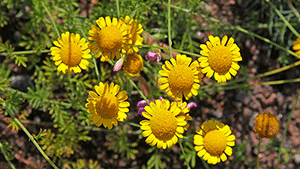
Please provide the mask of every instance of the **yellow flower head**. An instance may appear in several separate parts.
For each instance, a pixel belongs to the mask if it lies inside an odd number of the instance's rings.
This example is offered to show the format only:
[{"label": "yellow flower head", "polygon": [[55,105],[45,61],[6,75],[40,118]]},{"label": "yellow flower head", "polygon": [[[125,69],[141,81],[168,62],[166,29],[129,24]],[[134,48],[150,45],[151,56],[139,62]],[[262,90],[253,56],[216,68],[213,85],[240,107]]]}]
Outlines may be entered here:
[{"label": "yellow flower head", "polygon": [[297,38],[296,41],[293,42],[293,48],[292,46],[293,50],[297,51],[295,53],[300,56],[300,38]]},{"label": "yellow flower head", "polygon": [[207,73],[206,77],[210,78],[214,73],[214,78],[216,79],[218,83],[225,82],[231,79],[231,75],[236,76],[237,72],[240,68],[240,67],[237,63],[238,61],[242,61],[242,58],[240,52],[240,48],[234,43],[234,39],[231,37],[228,41],[228,37],[226,36],[223,37],[221,43],[219,37],[214,37],[211,34],[208,38],[210,40],[206,42],[206,46],[205,44],[201,44],[200,47],[202,49],[199,53],[205,57],[201,57],[197,60],[200,62],[200,67],[202,67],[202,73]]},{"label": "yellow flower head", "polygon": [[144,67],[143,66],[143,60],[141,56],[141,55],[134,53],[127,55],[123,65],[123,69],[126,75],[130,77],[138,77],[140,76],[140,72],[142,71]]},{"label": "yellow flower head", "polygon": [[171,147],[178,142],[178,137],[183,138],[182,134],[184,133],[184,127],[187,123],[185,120],[185,116],[179,115],[181,111],[176,102],[171,103],[167,100],[163,99],[161,100],[155,100],[155,103],[151,102],[149,106],[145,106],[145,112],[142,113],[143,116],[150,120],[144,120],[140,122],[142,131],[143,129],[142,136],[148,138],[144,141],[152,146],[157,145],[158,148],[162,148],[164,149]]},{"label": "yellow flower head", "polygon": [[[136,19],[130,19],[129,15],[128,17],[127,15],[124,20],[124,18],[121,18],[119,19],[125,23],[128,23],[127,26],[131,35],[132,44],[135,45],[142,45],[143,41],[143,38],[139,35],[144,31],[141,24],[138,24],[138,20]],[[138,52],[140,48],[136,47],[125,46],[126,53],[129,54],[133,53],[134,52]]]},{"label": "yellow flower head", "polygon": [[277,134],[277,133],[279,130],[279,123],[276,117],[270,113],[259,113],[255,119],[254,126],[256,127],[254,130],[254,132],[259,134],[258,138],[270,138]]},{"label": "yellow flower head", "polygon": [[74,73],[80,73],[81,69],[79,68],[86,69],[89,64],[89,62],[85,59],[87,59],[91,58],[90,51],[90,49],[88,49],[88,43],[87,43],[85,38],[80,39],[80,35],[79,34],[73,35],[75,34],[67,32],[60,35],[63,37],[58,38],[58,41],[54,41],[53,43],[56,47],[50,47],[51,53],[54,57],[52,58],[55,62],[55,65],[59,67],[56,69],[60,72],[61,71],[65,74],[67,71],[69,75],[70,74],[74,71]]},{"label": "yellow flower head", "polygon": [[205,122],[201,125],[201,129],[197,129],[196,133],[194,137],[194,142],[195,146],[194,148],[198,153],[196,154],[200,157],[201,157],[210,164],[216,164],[220,162],[221,160],[226,162],[227,158],[226,154],[231,157],[232,153],[232,149],[231,147],[235,145],[235,136],[231,134],[232,132],[229,126],[214,120],[210,120]]},{"label": "yellow flower head", "polygon": [[87,112],[91,114],[89,118],[93,123],[94,124],[99,127],[99,126],[103,124],[106,128],[110,129],[114,126],[113,125],[117,126],[118,125],[118,121],[125,121],[123,120],[127,118],[127,116],[126,112],[130,112],[129,111],[128,107],[131,106],[129,102],[125,101],[128,97],[126,91],[121,91],[119,94],[120,87],[119,85],[115,85],[112,82],[109,86],[107,83],[103,84],[104,83],[100,82],[98,87],[96,84],[94,87],[97,93],[90,91],[89,94],[92,97],[87,99],[87,102],[85,106],[88,108]]},{"label": "yellow flower head", "polygon": [[168,96],[174,99],[176,98],[180,103],[182,100],[183,94],[187,101],[193,95],[198,95],[198,91],[197,91],[200,87],[200,83],[202,79],[198,79],[202,76],[199,75],[202,74],[199,70],[199,65],[197,61],[192,62],[192,58],[185,56],[187,55],[182,55],[178,54],[176,57],[176,61],[174,58],[170,59],[171,63],[168,61],[165,62],[165,65],[162,66],[163,70],[159,70],[159,74],[164,76],[158,79],[158,82],[161,83],[159,87],[162,90],[166,92]]},{"label": "yellow flower head", "polygon": [[130,35],[129,30],[128,32],[126,24],[121,21],[118,21],[116,17],[112,19],[108,16],[104,18],[102,17],[95,21],[100,28],[100,30],[97,26],[91,25],[91,30],[87,33],[89,33],[89,37],[88,39],[92,41],[94,41],[89,44],[89,48],[90,46],[92,52],[98,52],[95,54],[95,58],[102,56],[100,60],[103,62],[106,61],[113,60],[116,55],[119,60],[120,56],[120,52],[125,53],[124,47],[127,45],[131,44]]}]

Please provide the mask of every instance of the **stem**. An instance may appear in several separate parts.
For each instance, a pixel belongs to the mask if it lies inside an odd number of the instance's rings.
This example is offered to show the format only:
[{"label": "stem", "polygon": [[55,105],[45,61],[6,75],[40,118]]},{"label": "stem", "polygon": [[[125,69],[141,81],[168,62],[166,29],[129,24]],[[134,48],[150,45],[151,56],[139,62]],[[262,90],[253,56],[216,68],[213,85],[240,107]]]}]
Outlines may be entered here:
[{"label": "stem", "polygon": [[132,126],[140,128],[141,126],[141,125],[127,121],[124,121],[124,124],[128,124]]},{"label": "stem", "polygon": [[168,9],[167,7],[168,11],[168,41],[169,45],[170,57],[173,58],[172,51],[172,47],[171,32],[171,6],[170,6],[171,4],[171,0],[168,0]]},{"label": "stem", "polygon": [[[19,55],[30,54],[34,54],[38,52],[36,50],[30,50],[28,51],[21,51],[9,52],[5,53],[5,52],[0,53],[0,57],[2,54],[2,56],[15,55]],[[38,51],[41,53],[48,53],[52,51],[49,50],[40,50],[42,51]]]},{"label": "stem", "polygon": [[214,18],[207,17],[207,16],[203,14],[199,14],[191,11],[187,9],[178,7],[174,5],[171,5],[171,7],[177,9],[181,10],[185,12],[187,12],[193,15],[196,15],[202,18],[207,19],[214,22],[223,24],[233,28],[239,31],[244,33],[255,37],[273,45],[282,50],[300,59],[300,56],[290,50],[283,47],[275,43],[268,39],[258,35],[243,28],[239,26],[235,26],[230,24],[231,23],[226,23]]},{"label": "stem", "polygon": [[132,79],[126,76],[127,80],[135,87],[133,88],[137,88],[136,89],[141,96],[147,103],[149,106],[150,104],[147,98],[137,86],[132,80]]},{"label": "stem", "polygon": [[190,169],[191,168],[188,161],[187,160],[186,154],[182,145],[181,140],[180,138],[178,142],[180,147],[185,159],[187,167],[187,169]]},{"label": "stem", "polygon": [[58,169],[58,168],[50,159],[45,153],[39,145],[35,140],[31,134],[29,132],[23,125],[14,115],[14,114],[8,111],[8,112],[13,120],[16,122],[25,133],[28,137],[33,143],[38,150],[42,155],[48,162],[49,163],[50,163],[53,168]]},{"label": "stem", "polygon": [[283,143],[287,133],[288,127],[292,117],[294,111],[298,102],[300,97],[300,93],[299,93],[297,98],[289,115],[285,128],[283,133],[282,140],[280,144],[278,153],[277,160],[276,169],[278,169],[278,165],[280,164],[280,157],[282,153],[282,149]]},{"label": "stem", "polygon": [[300,37],[300,35],[291,25],[280,12],[272,3],[270,0],[267,0],[265,1],[269,3],[271,7],[280,18],[281,19],[282,19],[286,26],[290,29],[292,33],[294,33],[295,36]]},{"label": "stem", "polygon": [[116,0],[117,13],[117,17],[120,18],[120,13],[119,0]]},{"label": "stem", "polygon": [[58,38],[59,36],[60,38],[60,34],[54,21],[52,16],[49,11],[45,5],[43,1],[41,1],[42,4],[45,10],[49,17],[54,28]]},{"label": "stem", "polygon": [[259,169],[259,160],[260,162],[259,157],[261,145],[261,138],[259,138],[259,141],[257,153],[256,165],[256,169]]},{"label": "stem", "polygon": [[[146,45],[129,45],[132,46],[140,47],[151,48],[155,48],[165,50],[169,50],[169,48],[162,47],[160,46]],[[194,53],[181,50],[172,48],[173,51],[189,55],[198,57],[202,57],[202,55],[196,54]]]},{"label": "stem", "polygon": [[15,169],[14,165],[13,165],[9,159],[9,158],[6,153],[3,147],[3,145],[0,141],[0,149],[5,158],[5,159],[10,165],[12,169]]}]

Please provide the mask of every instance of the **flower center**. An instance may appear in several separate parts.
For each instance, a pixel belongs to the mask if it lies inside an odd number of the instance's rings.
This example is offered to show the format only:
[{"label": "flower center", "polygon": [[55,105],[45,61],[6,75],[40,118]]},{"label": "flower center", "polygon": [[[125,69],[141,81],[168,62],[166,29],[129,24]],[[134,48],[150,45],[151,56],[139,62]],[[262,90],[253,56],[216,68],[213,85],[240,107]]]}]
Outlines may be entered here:
[{"label": "flower center", "polygon": [[212,69],[213,70],[218,73],[223,75],[228,72],[232,64],[232,54],[230,50],[226,47],[222,45],[218,45],[218,46],[212,48],[210,52],[209,51],[208,61],[209,65]]},{"label": "flower center", "polygon": [[191,89],[194,81],[194,75],[190,67],[183,65],[176,65],[171,71],[168,77],[168,81],[171,89],[174,91],[178,91],[180,92],[185,91]]},{"label": "flower center", "polygon": [[70,42],[66,45],[61,48],[61,52],[60,55],[63,63],[68,66],[71,67],[77,66],[81,61],[82,57],[82,52],[81,48],[79,44],[74,43],[72,39],[70,39]]},{"label": "flower center", "polygon": [[221,155],[225,149],[227,145],[227,140],[225,135],[219,130],[211,130],[213,131],[209,131],[204,137],[204,147],[208,153],[214,156]]},{"label": "flower center", "polygon": [[96,113],[100,116],[105,119],[109,119],[114,117],[116,116],[118,112],[119,104],[118,100],[113,94],[107,93],[104,96],[97,101],[95,106],[96,108]]},{"label": "flower center", "polygon": [[99,31],[99,39],[98,44],[101,51],[108,52],[114,52],[119,51],[122,45],[123,36],[122,33],[117,27],[113,26],[109,26]]},{"label": "flower center", "polygon": [[150,126],[152,131],[156,138],[160,140],[165,141],[172,139],[174,137],[177,127],[177,120],[175,116],[169,111],[161,109],[161,111],[159,112],[155,112],[150,120]]},{"label": "flower center", "polygon": [[140,72],[143,66],[143,64],[139,57],[135,52],[134,54],[128,55],[127,56],[126,60],[125,60],[123,69],[124,69],[133,74],[136,74]]}]

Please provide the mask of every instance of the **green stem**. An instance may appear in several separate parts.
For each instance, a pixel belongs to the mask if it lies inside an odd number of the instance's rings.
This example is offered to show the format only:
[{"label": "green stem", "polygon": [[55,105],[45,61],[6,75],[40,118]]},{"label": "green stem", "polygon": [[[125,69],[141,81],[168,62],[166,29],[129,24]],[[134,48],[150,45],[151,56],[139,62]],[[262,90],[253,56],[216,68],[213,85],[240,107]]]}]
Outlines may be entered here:
[{"label": "green stem", "polygon": [[178,142],[180,147],[185,159],[187,167],[189,169],[191,168],[188,161],[187,162],[187,157],[181,142],[182,142],[180,138]]},{"label": "green stem", "polygon": [[[161,47],[162,46],[147,45],[129,45],[132,46],[140,47],[151,48],[155,48],[165,50],[169,50],[169,48]],[[191,56],[202,57],[202,55],[197,54],[190,52],[185,51],[172,48],[173,51],[180,53],[186,54]]]},{"label": "green stem", "polygon": [[[93,61],[96,74],[98,82],[100,82],[100,77],[99,70],[97,66],[97,63],[95,57],[93,57]],[[83,30],[79,25],[78,28],[81,32],[82,36],[87,40],[87,43],[89,41],[88,38]],[[94,56],[94,53],[91,52],[93,56]]]},{"label": "green stem", "polygon": [[116,0],[117,13],[117,17],[120,18],[120,13],[119,0]]},{"label": "green stem", "polygon": [[280,18],[281,19],[282,19],[285,24],[291,31],[292,32],[293,32],[295,36],[300,37],[300,35],[291,25],[280,12],[272,3],[270,0],[267,0],[265,1],[269,3],[271,7]]},{"label": "green stem", "polygon": [[168,8],[167,6],[168,12],[168,38],[169,48],[170,54],[170,58],[173,58],[172,51],[172,42],[171,38],[172,40],[171,31],[171,6],[170,6],[171,4],[171,0],[168,0]]},{"label": "green stem", "polygon": [[45,5],[43,1],[41,1],[42,4],[45,10],[49,17],[54,28],[58,38],[59,36],[60,38],[60,34],[54,21],[52,16],[49,11]]},{"label": "green stem", "polygon": [[[0,57],[2,54],[2,56],[15,55],[21,55],[32,54],[36,54],[37,52],[36,50],[30,50],[28,51],[21,51],[7,52],[8,53],[4,52],[0,53]],[[48,53],[52,51],[49,50],[40,50],[42,51],[38,51],[40,53]]]},{"label": "green stem", "polygon": [[283,134],[281,142],[279,148],[277,159],[276,169],[278,169],[278,165],[280,164],[280,159],[282,152],[282,147],[287,133],[288,127],[292,117],[294,111],[298,102],[300,97],[300,93],[299,93],[297,98],[289,115],[285,128],[283,132]]},{"label": "green stem", "polygon": [[293,11],[298,19],[298,22],[300,22],[300,15],[298,11],[297,12],[297,8],[296,10],[292,4],[291,0],[289,0],[289,3],[288,1],[289,6]]},{"label": "green stem", "polygon": [[147,103],[149,106],[150,104],[147,98],[137,86],[132,80],[132,79],[126,76],[127,80],[131,83],[141,96]]},{"label": "green stem", "polygon": [[0,141],[0,149],[5,158],[6,161],[8,162],[12,169],[15,169],[14,165],[12,164],[9,158],[6,153],[6,152],[3,147],[3,145]]},{"label": "green stem", "polygon": [[39,145],[35,140],[31,134],[29,132],[23,125],[14,115],[14,114],[8,111],[8,112],[13,120],[16,122],[25,133],[28,137],[33,143],[38,150],[42,155],[48,162],[49,163],[50,163],[53,168],[58,169],[58,168],[50,159],[45,153]]},{"label": "green stem", "polygon": [[141,125],[127,121],[124,121],[124,124],[128,124],[132,126],[140,128],[141,126]]},{"label": "green stem", "polygon": [[244,33],[255,37],[273,45],[282,50],[294,56],[299,59],[300,59],[300,56],[290,50],[283,47],[275,43],[268,39],[258,35],[243,28],[239,26],[235,26],[229,23],[226,23],[214,18],[208,17],[206,15],[202,14],[194,13],[196,12],[191,12],[187,9],[178,7],[174,5],[171,5],[171,7],[177,9],[181,10],[185,12],[190,12],[191,15],[196,15],[202,18],[207,19],[213,22],[218,23],[232,27],[237,30]]},{"label": "green stem", "polygon": [[259,165],[260,167],[259,162],[260,161],[259,157],[261,145],[261,138],[259,138],[259,141],[257,153],[256,165],[256,169],[259,169]]}]

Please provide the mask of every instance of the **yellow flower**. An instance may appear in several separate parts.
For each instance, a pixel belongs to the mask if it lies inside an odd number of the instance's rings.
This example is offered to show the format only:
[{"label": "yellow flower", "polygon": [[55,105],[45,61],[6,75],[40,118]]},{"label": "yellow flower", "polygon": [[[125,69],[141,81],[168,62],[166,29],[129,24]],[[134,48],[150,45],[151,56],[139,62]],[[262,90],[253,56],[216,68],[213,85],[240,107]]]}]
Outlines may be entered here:
[{"label": "yellow flower", "polygon": [[88,108],[87,112],[91,114],[89,118],[93,123],[94,124],[99,127],[99,126],[103,124],[106,128],[110,129],[114,126],[118,126],[118,121],[125,121],[123,120],[127,118],[127,116],[126,112],[130,112],[129,111],[128,107],[131,106],[129,102],[125,101],[128,97],[126,91],[121,91],[119,94],[120,87],[119,85],[115,85],[112,82],[109,86],[107,83],[103,84],[104,83],[100,82],[98,87],[96,84],[94,87],[97,93],[93,92],[94,91],[89,91],[89,95],[92,96],[86,100],[88,103],[84,106]]},{"label": "yellow flower", "polygon": [[279,130],[279,123],[276,117],[270,113],[259,113],[255,119],[254,126],[256,127],[254,130],[254,132],[259,134],[258,138],[270,138],[276,135]]},{"label": "yellow flower", "polygon": [[100,28],[99,30],[95,25],[91,25],[91,30],[89,30],[89,36],[88,40],[94,41],[89,44],[89,48],[90,47],[92,52],[98,52],[95,54],[95,58],[102,56],[100,60],[103,62],[106,61],[113,60],[116,55],[119,60],[120,56],[120,50],[123,53],[127,52],[123,49],[126,45],[132,44],[131,43],[129,30],[128,32],[126,24],[121,21],[118,21],[116,17],[112,19],[108,16],[104,18],[102,17],[95,21]]},{"label": "yellow flower", "polygon": [[200,47],[202,49],[199,53],[205,57],[203,57],[197,58],[200,63],[200,67],[202,67],[202,73],[207,73],[205,77],[211,78],[213,74],[218,83],[225,82],[231,79],[231,75],[236,76],[237,72],[240,68],[240,67],[237,63],[238,61],[242,61],[242,58],[240,52],[240,48],[234,43],[234,39],[231,37],[228,41],[228,39],[227,35],[222,38],[222,42],[220,45],[220,38],[216,36],[217,37],[213,37],[211,34],[209,37],[208,36],[209,40],[206,44],[201,44]]},{"label": "yellow flower", "polygon": [[235,136],[230,134],[233,132],[231,131],[229,126],[214,120],[210,120],[205,122],[201,125],[201,129],[197,129],[196,133],[194,137],[194,142],[195,146],[194,148],[198,153],[196,154],[200,157],[201,157],[210,164],[216,164],[220,162],[221,160],[226,162],[227,158],[226,154],[231,157],[232,153],[232,149],[231,147],[235,145]]},{"label": "yellow flower", "polygon": [[178,115],[181,111],[176,102],[171,103],[167,100],[163,99],[161,100],[155,100],[156,103],[150,102],[150,106],[145,106],[145,112],[142,113],[143,116],[150,120],[144,120],[140,122],[141,126],[140,128],[145,131],[142,132],[143,137],[147,137],[148,138],[144,141],[154,147],[157,143],[158,148],[166,149],[171,147],[178,142],[178,137],[183,138],[182,134],[184,133],[184,126],[186,125],[185,116],[180,116]]},{"label": "yellow flower", "polygon": [[86,69],[89,64],[89,63],[86,59],[92,58],[91,57],[90,53],[90,49],[88,49],[88,43],[86,43],[86,39],[84,38],[80,39],[80,35],[79,34],[73,35],[75,34],[67,32],[60,35],[63,37],[58,38],[58,41],[54,41],[53,44],[58,47],[50,47],[51,53],[54,57],[52,58],[55,62],[55,65],[59,67],[56,69],[60,72],[61,71],[65,74],[67,71],[69,75],[70,74],[74,71],[74,73],[80,73],[81,69],[79,68]]},{"label": "yellow flower", "polygon": [[123,69],[126,75],[130,77],[138,77],[140,76],[140,72],[142,71],[144,67],[143,66],[143,60],[141,56],[141,55],[134,53],[127,55],[123,65]]},{"label": "yellow flower", "polygon": [[293,42],[293,48],[292,46],[293,50],[297,51],[295,53],[298,55],[300,55],[300,38],[297,38],[296,41]]},{"label": "yellow flower", "polygon": [[168,61],[165,62],[165,65],[162,66],[163,70],[159,70],[159,74],[164,76],[158,79],[158,82],[161,83],[159,87],[162,90],[167,93],[168,96],[174,99],[177,99],[180,103],[182,100],[183,94],[187,101],[193,95],[198,95],[198,91],[196,91],[200,88],[200,84],[199,84],[202,79],[198,79],[202,76],[199,75],[202,74],[199,70],[199,65],[197,61],[192,62],[192,58],[185,56],[187,55],[182,55],[178,54],[176,57],[176,61],[174,58],[170,59],[171,63]]},{"label": "yellow flower", "polygon": [[[143,39],[140,35],[143,31],[142,25],[140,24],[138,24],[138,20],[136,19],[130,19],[129,15],[128,17],[127,15],[124,20],[124,18],[121,18],[119,19],[125,23],[129,23],[127,25],[131,35],[132,44],[135,45],[142,45],[143,41]],[[138,47],[134,47],[126,46],[125,49],[127,54],[130,54],[134,52],[138,52],[139,50],[139,48]]]}]

